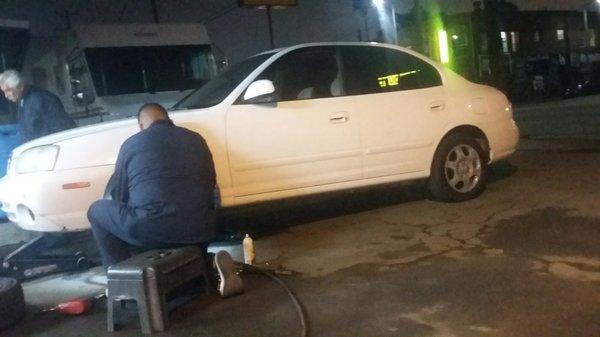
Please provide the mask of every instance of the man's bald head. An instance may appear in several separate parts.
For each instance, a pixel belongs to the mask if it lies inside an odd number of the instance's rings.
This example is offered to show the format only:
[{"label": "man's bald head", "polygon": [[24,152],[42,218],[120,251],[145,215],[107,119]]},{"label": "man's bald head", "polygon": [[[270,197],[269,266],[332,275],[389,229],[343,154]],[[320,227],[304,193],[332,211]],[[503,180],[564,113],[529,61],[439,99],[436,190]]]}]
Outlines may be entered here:
[{"label": "man's bald head", "polygon": [[156,121],[161,120],[169,120],[168,112],[163,106],[157,103],[147,103],[142,106],[138,111],[137,119],[141,130],[147,129],[150,125]]}]

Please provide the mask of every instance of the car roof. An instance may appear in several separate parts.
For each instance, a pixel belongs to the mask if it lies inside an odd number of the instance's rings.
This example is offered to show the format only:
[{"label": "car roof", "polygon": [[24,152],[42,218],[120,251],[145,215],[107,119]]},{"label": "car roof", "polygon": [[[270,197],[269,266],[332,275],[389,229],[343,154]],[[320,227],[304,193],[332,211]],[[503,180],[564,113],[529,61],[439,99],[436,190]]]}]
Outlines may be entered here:
[{"label": "car roof", "polygon": [[425,57],[412,49],[392,44],[376,42],[312,42],[310,43],[305,43],[282,47],[262,52],[256,55],[270,53],[274,53],[285,52],[305,47],[324,46],[364,46],[381,47],[385,47],[405,51],[411,54],[415,54],[421,57]]},{"label": "car roof", "polygon": [[387,48],[394,49],[405,52],[421,59],[431,64],[440,70],[444,71],[444,67],[438,62],[409,48],[396,45],[392,44],[375,42],[313,42],[309,43],[306,43],[283,47],[270,50],[264,51],[253,56],[268,54],[284,54],[290,51],[306,47],[331,46],[358,46],[381,47]]},{"label": "car roof", "polygon": [[303,47],[316,46],[342,46],[346,45],[367,46],[380,46],[384,45],[393,47],[398,48],[404,48],[397,45],[390,44],[377,42],[369,42],[347,41],[329,42],[323,41],[325,42],[314,42],[304,43],[286,46],[270,50],[264,52],[278,52],[284,50],[291,49],[295,49]]}]

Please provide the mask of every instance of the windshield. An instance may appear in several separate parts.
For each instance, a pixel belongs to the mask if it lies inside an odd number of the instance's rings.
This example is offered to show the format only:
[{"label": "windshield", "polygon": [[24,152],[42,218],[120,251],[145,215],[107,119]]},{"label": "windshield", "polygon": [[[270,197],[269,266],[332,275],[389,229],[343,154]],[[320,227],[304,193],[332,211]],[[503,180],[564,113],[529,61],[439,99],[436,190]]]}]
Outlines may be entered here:
[{"label": "windshield", "polygon": [[209,45],[181,45],[175,46],[123,47],[89,48],[85,49],[86,58],[98,96],[183,90],[196,88],[207,82],[216,75],[216,65]]},{"label": "windshield", "polygon": [[176,104],[172,109],[176,110],[202,108],[213,106],[218,104],[224,100],[248,75],[265,61],[275,53],[267,53],[251,57],[233,66],[207,83],[191,94]]}]

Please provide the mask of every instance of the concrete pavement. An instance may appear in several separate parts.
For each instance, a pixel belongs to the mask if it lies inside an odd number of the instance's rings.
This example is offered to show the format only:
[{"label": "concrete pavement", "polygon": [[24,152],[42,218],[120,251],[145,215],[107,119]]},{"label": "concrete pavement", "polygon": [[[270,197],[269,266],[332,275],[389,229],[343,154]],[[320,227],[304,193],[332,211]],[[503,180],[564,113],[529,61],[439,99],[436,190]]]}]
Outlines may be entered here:
[{"label": "concrete pavement", "polygon": [[557,100],[541,103],[529,104],[515,107],[515,119],[519,125],[522,137],[533,138],[541,138],[600,139],[600,95],[594,95],[562,100]]},{"label": "concrete pavement", "polygon": [[[596,337],[600,331],[600,211],[600,153],[596,150],[587,151],[521,150],[507,162],[493,166],[488,190],[479,198],[465,203],[447,204],[428,201],[420,184],[389,186],[324,196],[239,212],[223,217],[230,225],[255,236],[258,262],[284,266],[300,274],[284,278],[302,301],[309,317],[311,336],[501,336]],[[299,327],[293,308],[283,291],[265,277],[245,275],[246,291],[243,295],[228,299],[201,296],[173,313],[173,328],[158,336],[297,336]],[[133,322],[116,334],[105,333],[105,310],[101,306],[89,315],[80,317],[30,316],[1,336],[138,336],[139,331]],[[26,285],[27,301],[40,294]]]}]

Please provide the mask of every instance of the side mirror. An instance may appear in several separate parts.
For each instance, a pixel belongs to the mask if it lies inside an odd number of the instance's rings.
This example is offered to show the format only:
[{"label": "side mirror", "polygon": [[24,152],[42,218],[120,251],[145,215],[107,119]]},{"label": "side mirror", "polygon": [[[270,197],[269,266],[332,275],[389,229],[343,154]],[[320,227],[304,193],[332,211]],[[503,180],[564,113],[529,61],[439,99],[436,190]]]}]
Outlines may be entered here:
[{"label": "side mirror", "polygon": [[271,103],[272,97],[265,97],[275,92],[274,84],[269,80],[259,80],[250,84],[245,93],[243,99],[249,103]]}]

